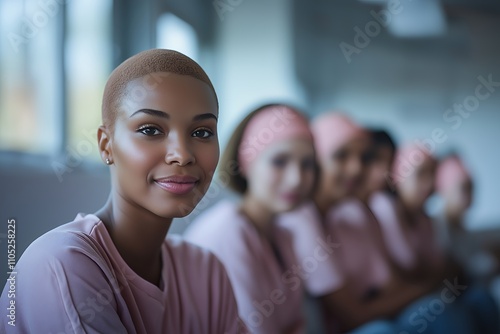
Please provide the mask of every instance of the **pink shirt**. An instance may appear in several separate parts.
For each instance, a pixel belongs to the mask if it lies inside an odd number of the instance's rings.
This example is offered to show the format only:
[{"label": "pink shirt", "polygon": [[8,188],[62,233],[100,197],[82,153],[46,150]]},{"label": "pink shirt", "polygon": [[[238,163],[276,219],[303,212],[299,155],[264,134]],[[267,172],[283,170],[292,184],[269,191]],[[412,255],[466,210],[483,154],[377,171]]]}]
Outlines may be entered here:
[{"label": "pink shirt", "polygon": [[259,233],[246,217],[239,213],[237,204],[226,201],[222,201],[199,216],[186,231],[185,239],[206,248],[213,252],[222,262],[226,268],[234,290],[241,317],[251,332],[272,334],[285,333],[303,333],[305,329],[302,311],[303,290],[299,275],[294,271],[293,262],[293,253],[288,236],[277,228],[273,233],[273,238],[276,242],[276,247],[281,255],[281,264],[273,249],[270,242]]},{"label": "pink shirt", "polygon": [[369,205],[372,211],[381,225],[386,245],[390,255],[397,264],[408,270],[412,269],[421,261],[435,267],[439,267],[443,265],[445,260],[445,254],[443,249],[440,245],[435,228],[431,219],[422,212],[417,217],[413,217],[415,221],[415,225],[410,225],[406,222],[400,221],[402,216],[402,209],[397,199],[386,193],[381,193],[372,194]]},{"label": "pink shirt", "polygon": [[396,264],[405,269],[411,269],[416,265],[418,260],[414,251],[413,251],[408,239],[409,235],[399,218],[402,211],[401,205],[393,195],[385,192],[377,192],[370,197],[369,206],[380,225],[384,238],[385,244],[390,256]]},{"label": "pink shirt", "polygon": [[444,250],[441,246],[434,227],[434,223],[431,218],[422,212],[416,219],[417,222],[416,226],[411,226],[408,230],[409,234],[408,238],[411,249],[414,251],[419,260],[430,265],[435,268],[442,268],[446,259]]},{"label": "pink shirt", "polygon": [[[8,333],[131,333],[153,334],[178,333],[238,333],[241,322],[238,317],[237,308],[232,289],[223,267],[213,255],[178,238],[166,238],[162,248],[162,258],[163,264],[161,286],[157,286],[143,279],[130,269],[118,253],[103,223],[94,215],[78,215],[73,222],[61,226],[45,234],[33,242],[24,253],[16,266],[15,287],[15,299],[8,296],[9,284],[5,287],[0,300],[0,308],[4,314],[0,317],[1,327]],[[15,300],[15,327],[8,324],[10,320],[5,314],[11,300]]]},{"label": "pink shirt", "polygon": [[310,202],[293,211],[280,215],[277,222],[280,228],[287,232],[290,236],[294,250],[295,262],[301,264],[307,273],[307,277],[304,280],[306,290],[313,296],[324,296],[341,288],[344,283],[344,279],[335,257],[335,253],[340,246],[335,240],[332,235],[326,235],[321,217],[314,203]]},{"label": "pink shirt", "polygon": [[343,276],[354,288],[359,293],[358,297],[365,297],[371,290],[380,288],[389,282],[391,275],[391,269],[388,260],[380,229],[377,222],[367,207],[358,200],[352,199],[341,202],[330,210],[327,215],[326,222],[326,228],[327,234],[334,236],[341,245],[335,253]]}]

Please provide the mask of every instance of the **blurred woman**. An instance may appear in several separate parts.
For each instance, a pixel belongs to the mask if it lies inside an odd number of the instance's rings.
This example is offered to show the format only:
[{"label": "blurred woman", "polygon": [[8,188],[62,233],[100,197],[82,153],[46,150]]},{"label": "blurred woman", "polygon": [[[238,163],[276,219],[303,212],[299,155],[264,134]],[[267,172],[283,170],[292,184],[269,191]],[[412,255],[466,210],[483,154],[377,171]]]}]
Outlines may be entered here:
[{"label": "blurred woman", "polygon": [[[441,297],[427,302],[440,306],[443,312],[454,314],[464,322],[464,326],[458,328],[463,331],[468,327],[467,332],[496,333],[496,318],[495,311],[488,313],[491,320],[487,321],[477,312],[483,309],[482,303],[486,308],[496,310],[492,300],[484,290],[469,287],[461,269],[442,246],[438,238],[436,226],[425,210],[425,203],[434,191],[437,160],[423,147],[416,144],[409,144],[398,150],[394,160],[394,164],[388,182],[397,192],[379,192],[371,196],[369,203],[372,211],[380,223],[388,251],[405,278],[418,284],[433,285],[440,289],[442,293]],[[453,298],[453,302],[448,303],[447,299],[443,297],[451,283],[460,289],[455,288],[458,298]],[[441,331],[450,331],[452,322],[436,322],[433,326]],[[405,311],[406,318],[410,318],[415,311]],[[443,317],[442,312],[436,312],[439,318]]]},{"label": "blurred woman", "polygon": [[396,146],[394,141],[388,132],[384,130],[369,130],[371,141],[371,158],[367,167],[367,175],[361,193],[357,196],[368,205],[375,216],[381,228],[383,235],[385,244],[390,256],[397,266],[408,267],[412,265],[414,261],[414,255],[409,246],[405,236],[405,225],[401,224],[403,213],[403,208],[395,193],[395,186],[392,182],[392,168],[396,154]]},{"label": "blurred woman", "polygon": [[445,241],[446,249],[451,256],[462,268],[466,274],[469,287],[467,292],[464,296],[465,300],[470,306],[472,311],[476,316],[480,333],[499,333],[498,306],[492,298],[491,294],[488,290],[489,282],[498,272],[498,264],[494,257],[482,247],[479,240],[475,240],[473,235],[464,228],[464,216],[472,203],[473,193],[473,181],[470,173],[460,158],[456,155],[451,155],[440,161],[436,175],[436,190],[444,201],[444,212],[440,223],[445,225],[446,236]]},{"label": "blurred woman", "polygon": [[445,260],[444,250],[440,246],[432,220],[428,216],[425,211],[425,203],[434,191],[434,179],[437,162],[427,150],[415,144],[411,144],[399,149],[394,159],[394,164],[387,181],[397,192],[397,196],[387,191],[381,191],[374,194],[370,199],[369,204],[372,211],[381,225],[387,248],[392,258],[403,271],[408,279],[419,280],[424,277],[428,280],[433,280],[437,285],[444,276]]},{"label": "blurred woman", "polygon": [[292,107],[279,104],[264,105],[250,113],[235,130],[221,161],[221,174],[229,175],[228,186],[240,195],[238,202],[222,201],[198,217],[186,231],[186,239],[211,251],[223,262],[234,288],[241,318],[252,333],[304,333],[305,323],[302,313],[303,287],[297,275],[292,273],[295,263],[290,241],[287,235],[276,226],[275,222],[277,214],[294,209],[310,197],[316,177],[315,155],[312,136],[307,119]]},{"label": "blurred woman", "polygon": [[483,250],[479,244],[479,240],[474,240],[472,235],[464,228],[464,218],[467,211],[472,204],[473,192],[473,183],[471,175],[461,160],[457,155],[452,155],[443,159],[439,164],[436,175],[436,190],[442,198],[444,202],[444,211],[441,219],[444,226],[445,234],[445,245],[448,250],[461,265],[465,268],[468,275],[475,280],[479,280],[487,278],[493,274],[497,266],[492,256]]},{"label": "blurred woman", "polygon": [[[360,331],[364,330],[368,333],[388,333],[397,332],[398,328],[392,320],[404,307],[425,293],[430,287],[408,285],[399,280],[384,247],[381,232],[369,209],[355,197],[363,185],[369,153],[370,138],[364,130],[344,115],[335,112],[321,115],[313,121],[312,128],[320,170],[318,185],[311,202],[301,208],[281,217],[279,224],[293,236],[296,255],[300,258],[304,258],[311,253],[314,246],[314,239],[310,241],[309,247],[305,247],[311,226],[320,226],[327,239],[333,239],[337,245],[331,256],[337,272],[329,274],[339,277],[339,283],[334,288],[319,296],[324,309],[329,331],[352,331],[356,328]],[[315,276],[313,271],[309,276]]]},{"label": "blurred woman", "polygon": [[390,135],[386,130],[378,129],[367,129],[370,138],[369,165],[367,168],[366,177],[360,190],[358,197],[366,203],[368,203],[371,197],[378,192],[391,192],[388,181],[390,174],[396,151],[396,146],[394,141]]}]

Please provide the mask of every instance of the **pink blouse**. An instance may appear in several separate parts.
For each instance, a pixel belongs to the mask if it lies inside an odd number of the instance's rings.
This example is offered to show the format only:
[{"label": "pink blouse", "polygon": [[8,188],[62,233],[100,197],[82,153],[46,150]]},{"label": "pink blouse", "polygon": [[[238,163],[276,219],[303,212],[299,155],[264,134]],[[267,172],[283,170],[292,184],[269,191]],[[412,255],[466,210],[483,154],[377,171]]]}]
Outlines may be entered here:
[{"label": "pink blouse", "polygon": [[[4,288],[0,301],[1,316],[0,323],[5,333],[130,333],[152,334],[179,333],[239,333],[242,326],[229,280],[221,263],[210,253],[174,237],[166,238],[162,248],[162,274],[160,287],[146,281],[129,268],[117,251],[103,223],[94,215],[78,215],[75,220],[50,231],[33,242],[24,253],[16,266],[15,285],[15,296],[9,295],[9,284]],[[7,309],[13,301],[15,305],[15,322],[5,315]]]},{"label": "pink blouse", "polygon": [[303,333],[305,329],[302,311],[303,289],[301,279],[294,262],[293,253],[288,235],[276,227],[271,238],[275,241],[274,247],[268,239],[263,237],[257,230],[238,209],[238,204],[227,201],[222,201],[199,216],[186,231],[185,236],[186,240],[206,248],[215,254],[225,266],[234,290],[241,317],[251,332],[272,334],[283,333]]},{"label": "pink blouse", "polygon": [[355,199],[346,200],[335,206],[328,212],[326,220],[326,227],[327,233],[333,236],[339,242],[340,246],[336,254],[342,274],[354,287],[359,294],[358,297],[367,297],[369,293],[387,284],[391,276],[391,271],[381,233],[380,228],[370,211],[363,203]]},{"label": "pink blouse", "polygon": [[434,267],[442,266],[445,260],[445,253],[439,242],[435,228],[431,219],[422,212],[417,217],[413,217],[415,224],[411,225],[404,221],[400,221],[402,216],[402,208],[396,198],[387,193],[382,192],[373,194],[370,200],[369,204],[373,213],[381,225],[386,246],[391,257],[398,265],[405,269],[410,270],[416,266],[420,260]]}]

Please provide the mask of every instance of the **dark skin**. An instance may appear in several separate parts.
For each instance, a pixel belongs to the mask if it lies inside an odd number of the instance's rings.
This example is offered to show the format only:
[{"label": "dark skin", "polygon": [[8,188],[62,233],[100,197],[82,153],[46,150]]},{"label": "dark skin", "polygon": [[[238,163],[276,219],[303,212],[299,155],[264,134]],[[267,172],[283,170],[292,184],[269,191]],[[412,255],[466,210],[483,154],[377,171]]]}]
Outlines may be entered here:
[{"label": "dark skin", "polygon": [[[104,223],[120,255],[135,273],[152,284],[160,285],[162,268],[161,249],[173,218],[187,215],[196,205],[208,188],[219,158],[219,146],[217,136],[217,124],[218,110],[215,96],[207,84],[192,77],[168,73],[154,89],[149,89],[145,97],[137,101],[126,95],[118,112],[115,123],[100,126],[98,132],[98,145],[103,162],[109,158],[112,183],[111,193],[107,202],[96,214]],[[130,82],[126,88],[130,90],[141,86],[143,82],[140,78]]]},{"label": "dark skin", "polygon": [[[321,301],[325,307],[334,318],[339,320],[342,331],[348,331],[375,319],[392,317],[396,315],[406,306],[416,299],[424,295],[431,289],[430,285],[409,283],[402,279],[395,266],[390,259],[384,247],[382,252],[386,257],[392,273],[390,282],[381,288],[377,294],[369,298],[363,298],[351,283],[347,276],[343,287],[327,295],[321,297]],[[324,218],[329,209],[344,199],[355,195],[358,187],[362,184],[366,170],[369,141],[364,138],[351,141],[329,156],[319,157],[321,169],[319,186],[313,198],[320,213]]]}]

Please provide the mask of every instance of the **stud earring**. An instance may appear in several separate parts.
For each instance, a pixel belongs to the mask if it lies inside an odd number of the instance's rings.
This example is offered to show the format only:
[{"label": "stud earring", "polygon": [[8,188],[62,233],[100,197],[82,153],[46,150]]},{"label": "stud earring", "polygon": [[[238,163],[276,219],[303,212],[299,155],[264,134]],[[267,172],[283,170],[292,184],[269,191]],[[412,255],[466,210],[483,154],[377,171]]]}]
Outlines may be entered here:
[{"label": "stud earring", "polygon": [[106,158],[105,163],[108,165],[112,164],[111,163],[110,159],[108,158]]}]

